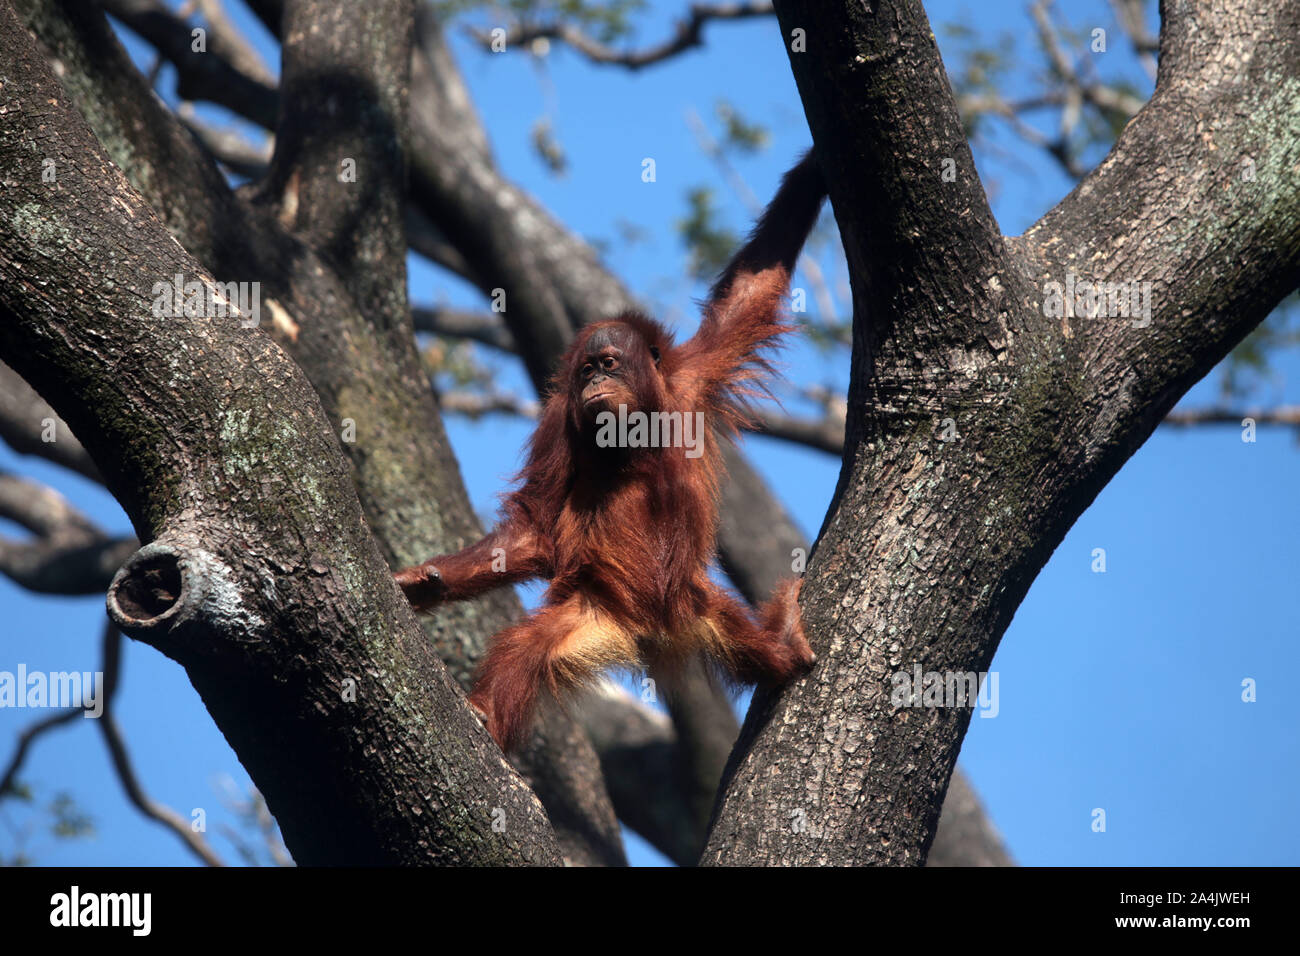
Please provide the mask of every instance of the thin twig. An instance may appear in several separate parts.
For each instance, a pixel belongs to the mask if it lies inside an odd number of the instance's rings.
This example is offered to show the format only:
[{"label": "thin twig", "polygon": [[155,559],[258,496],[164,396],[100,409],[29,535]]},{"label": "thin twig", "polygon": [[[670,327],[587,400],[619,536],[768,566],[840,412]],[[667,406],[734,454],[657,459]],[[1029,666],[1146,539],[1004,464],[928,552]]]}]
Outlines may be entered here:
[{"label": "thin twig", "polygon": [[[752,2],[693,4],[688,16],[678,22],[672,36],[660,44],[641,50],[618,51],[588,35],[576,26],[559,22],[542,25],[516,25],[505,32],[506,47],[530,48],[537,40],[550,40],[564,43],[597,64],[618,65],[634,71],[663,61],[703,44],[702,34],[704,25],[712,20],[736,20],[772,15],[774,11],[772,4],[763,0]],[[469,27],[468,32],[487,49],[492,49],[493,37],[489,31]]]}]

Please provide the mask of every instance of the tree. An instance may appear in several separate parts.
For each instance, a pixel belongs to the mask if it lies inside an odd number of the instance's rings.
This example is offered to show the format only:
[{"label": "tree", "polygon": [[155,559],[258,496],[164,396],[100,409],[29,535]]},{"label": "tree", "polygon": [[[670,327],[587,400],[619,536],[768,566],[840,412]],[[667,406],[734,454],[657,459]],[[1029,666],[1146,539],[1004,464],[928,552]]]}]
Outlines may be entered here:
[{"label": "tree", "polygon": [[[226,104],[277,132],[265,175],[233,192],[206,149],[148,92],[98,11],[77,4],[23,0],[0,12],[5,190],[0,191],[0,356],[52,406],[85,446],[62,440],[57,455],[103,477],[145,544],[129,555],[75,522],[47,516],[53,546],[28,573],[76,573],[92,589],[120,561],[107,593],[113,624],[180,662],[267,800],[298,862],[510,863],[621,862],[615,812],[685,862],[697,851],[720,755],[730,747],[729,711],[701,678],[673,707],[671,738],[617,698],[608,717],[550,715],[514,771],[495,750],[458,693],[487,639],[518,609],[508,594],[417,623],[387,571],[453,547],[477,530],[414,344],[404,283],[407,244],[491,294],[505,290],[504,332],[538,385],[576,328],[632,301],[592,252],[498,174],[430,10],[399,0],[363,4],[249,2],[284,43],[278,90],[214,19],[201,56],[184,24],[153,3],[104,2],[175,62],[192,94]],[[897,707],[891,679],[920,662],[938,673],[984,673],[1016,606],[1066,530],[1184,393],[1296,287],[1300,266],[1295,28],[1300,6],[1259,1],[1165,10],[1156,92],[1082,184],[1022,237],[1002,237],[993,221],[929,24],[919,4],[780,4],[776,10],[838,221],[853,284],[853,355],[839,487],[809,562],[802,607],[822,662],[807,680],[756,698],[726,769],[703,863],[919,863],[926,860],[970,709]],[[803,541],[741,456],[732,454],[721,549],[724,567],[747,595],[762,593]],[[156,281],[261,282],[261,323],[241,313],[158,317]],[[667,754],[658,774],[616,764],[636,735]],[[669,782],[665,794],[639,804],[619,788]],[[699,41],[699,12],[664,50]],[[598,58],[609,54],[571,30],[562,38]],[[752,526],[775,530],[757,545],[743,540]]]}]

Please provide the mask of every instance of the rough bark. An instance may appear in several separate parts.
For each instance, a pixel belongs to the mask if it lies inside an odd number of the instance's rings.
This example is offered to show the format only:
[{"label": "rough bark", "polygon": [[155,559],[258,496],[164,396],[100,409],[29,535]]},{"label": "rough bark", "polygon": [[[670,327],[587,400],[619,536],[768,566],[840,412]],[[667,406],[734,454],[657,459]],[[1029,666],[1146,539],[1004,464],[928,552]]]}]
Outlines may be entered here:
[{"label": "rough bark", "polygon": [[[0,165],[6,172],[0,201],[0,353],[67,421],[81,438],[146,545],[122,569],[109,592],[110,614],[122,629],[179,661],[279,818],[286,842],[300,862],[557,862],[558,850],[539,802],[502,759],[428,645],[366,526],[347,467],[316,394],[297,369],[264,333],[233,318],[159,318],[152,283],[178,274],[210,284],[213,278],[168,235],[162,223],[110,161],[67,97],[12,9],[0,8],[0,111]],[[493,829],[493,808],[501,808],[509,824],[503,833]],[[43,181],[42,159],[53,159],[57,180]],[[353,685],[359,706],[345,697]]]},{"label": "rough bark", "polygon": [[[785,508],[762,487],[752,488],[749,483],[762,480],[748,468],[733,474],[724,489],[720,537],[737,543],[723,554],[725,571],[748,601],[758,602],[771,593],[778,580],[791,574],[799,558],[808,556],[809,544]],[[968,777],[958,766],[944,801],[928,864],[942,866],[1009,866],[1014,864],[996,828],[988,818]],[[712,782],[710,812],[720,796],[718,785],[737,735],[731,730],[724,754],[705,745],[696,745],[696,761],[702,763],[707,754],[717,762],[705,765]],[[593,735],[604,762],[605,758],[600,739]],[[709,819],[699,821],[706,833]],[[747,516],[744,522],[737,520],[741,514]],[[616,810],[620,802],[615,794]]]},{"label": "rough bark", "polygon": [[[63,82],[114,160],[166,221],[174,236],[221,280],[258,280],[263,284],[263,324],[307,374],[343,441],[365,515],[391,565],[399,567],[460,546],[480,531],[415,350],[405,303],[404,247],[398,215],[404,182],[400,157],[406,82],[393,68],[406,55],[348,54],[354,38],[405,29],[409,4],[339,8],[325,29],[302,36],[286,50],[289,107],[277,140],[276,175],[244,199],[230,193],[217,170],[170,114],[152,97],[98,13],[79,4],[23,1],[29,21],[60,64]],[[575,830],[562,825],[558,833],[567,860],[580,863],[621,863],[623,856],[616,818],[599,784],[598,758],[564,715],[556,713],[548,730],[515,761],[558,820],[588,820]],[[502,592],[424,620],[426,630],[455,677],[466,687],[488,637],[520,612],[514,594]],[[311,113],[310,103],[326,103],[313,63],[331,63],[334,112]],[[357,160],[358,181],[347,185],[337,178],[344,158]],[[559,753],[543,745],[546,740],[568,740],[573,746]],[[346,246],[330,245],[337,233],[358,240]],[[313,161],[295,173],[297,159],[305,155]],[[545,761],[561,765],[542,772]]]},{"label": "rough bark", "polygon": [[[603,307],[607,299],[611,305],[625,296],[616,284],[586,253],[581,243],[571,248],[570,244],[549,241],[556,237],[556,226],[548,217],[528,205],[516,223],[514,217],[503,213],[509,210],[518,211],[522,194],[501,191],[501,182],[494,172],[484,180],[481,175],[475,180],[476,164],[471,161],[465,166],[454,170],[445,196],[460,190],[450,212],[444,210],[443,217],[454,224],[460,222],[460,227],[469,230],[466,241],[469,253],[479,250],[480,261],[489,263],[500,262],[513,263],[516,257],[521,257],[520,249],[542,249],[531,260],[525,255],[522,271],[509,277],[510,288],[537,288],[536,282],[551,283],[544,288],[557,288],[561,291],[555,301],[548,301],[545,295],[527,298],[524,303],[530,309],[536,300],[536,310],[525,314],[531,328],[538,330],[538,340],[526,353],[531,356],[542,355],[563,345],[571,331],[564,333],[562,319],[567,318],[567,325],[587,320],[582,316],[599,315],[606,311]],[[359,270],[353,270],[351,276],[345,268],[341,273],[342,281],[337,283],[344,291],[335,295],[366,300],[366,275]],[[727,554],[733,547],[740,555],[750,548],[743,531],[730,540],[736,543],[730,547],[725,529],[722,542],[724,555],[729,565],[733,567],[743,563]],[[365,483],[358,481],[363,490],[362,500],[368,519],[375,521],[373,514],[386,515],[382,508],[375,508],[375,499],[368,498],[364,492]],[[330,388],[317,385],[327,409],[336,422],[340,417],[335,402],[329,400]],[[340,259],[346,264],[357,250],[339,250],[331,248],[326,255],[329,260]],[[192,213],[200,229],[214,222],[223,222],[218,216],[215,220],[201,209]],[[394,314],[381,300],[383,289],[371,283],[371,291],[379,297],[378,308],[381,320],[385,313]],[[333,227],[313,231],[317,240],[329,244],[331,235],[336,237]],[[738,456],[732,467],[734,477],[744,478],[747,467]],[[294,282],[285,294],[286,298],[296,293],[304,299],[315,301],[315,294],[303,295]],[[258,4],[259,8],[266,8],[268,19],[274,15],[278,24],[278,4]],[[462,139],[458,148],[462,151],[467,147],[472,151],[477,151],[476,139],[472,138]],[[300,335],[304,326],[299,320],[303,316],[295,311],[288,314]],[[270,195],[282,197],[289,178],[283,175],[278,182],[278,189]],[[681,708],[675,708],[675,715],[684,727],[694,724],[691,716],[681,717]],[[530,370],[536,375],[544,370],[542,362],[535,358],[530,361]],[[499,217],[495,212],[473,216],[465,215],[468,209],[502,211]],[[712,734],[699,738],[717,758],[718,747],[706,743]],[[283,214],[285,207],[274,197],[270,203],[277,213]],[[498,218],[515,223],[513,230],[499,228]],[[591,781],[588,776],[584,781],[573,785],[575,792],[589,786]],[[357,459],[366,457],[353,453],[353,468],[361,468],[364,464]],[[439,84],[439,90],[450,90],[454,101],[457,87]],[[461,112],[468,107],[466,97],[463,102],[450,104]],[[772,562],[771,567],[788,562],[788,554],[782,553],[779,562]],[[134,136],[144,133],[148,127],[138,126],[131,131]],[[711,704],[707,698],[699,697],[698,702],[707,709]],[[310,370],[312,362],[300,356],[299,361]],[[465,185],[468,181],[473,188],[469,189],[470,201],[466,201]],[[183,206],[172,206],[169,211],[179,215]],[[430,124],[427,119],[417,125],[417,129],[424,129]],[[458,659],[472,659],[472,648]],[[496,286],[486,280],[478,279],[485,288]],[[387,543],[393,540],[390,535],[381,534],[381,540]],[[347,219],[333,218],[334,228]],[[437,429],[437,443],[443,442],[439,425]],[[378,479],[372,487],[382,489],[383,481]],[[511,304],[520,302],[520,296],[511,296]],[[291,348],[293,344],[281,336],[282,343]],[[427,501],[442,501],[440,497],[430,497]],[[443,144],[448,151],[454,148],[452,144]],[[531,204],[527,197],[522,197],[522,201]],[[355,205],[350,208],[354,216],[356,209]],[[489,168],[489,163],[484,163],[481,168]],[[484,139],[482,155],[486,155]],[[422,188],[430,184],[426,178]],[[401,546],[388,543],[389,548]],[[593,798],[598,809],[598,798]],[[423,197],[428,203],[428,193]],[[310,308],[310,301],[303,306]],[[169,209],[165,203],[161,209]],[[225,242],[217,242],[219,248]],[[377,301],[374,295],[370,301]],[[752,510],[752,503],[746,506]],[[382,341],[377,347],[382,349]],[[238,235],[232,231],[229,235]]]},{"label": "rough bark", "polygon": [[[635,305],[631,295],[597,263],[590,249],[542,210],[533,199],[504,181],[496,170],[485,137],[435,18],[425,9],[417,27],[418,47],[413,74],[413,197],[462,248],[486,293],[499,286],[508,291],[504,321],[539,393],[544,393],[551,368],[577,328]],[[705,828],[717,795],[716,786],[736,738],[736,721],[726,693],[695,667],[670,700],[675,740],[657,740],[638,751],[639,734],[625,743],[585,721],[601,755],[616,811],[634,829],[679,864],[698,857],[688,849],[698,844],[697,828]],[[724,487],[718,543],[721,565],[749,601],[765,600],[778,579],[790,575],[795,549],[806,549],[806,540],[756,470],[737,448],[725,450],[728,480]],[[670,799],[647,771],[667,759],[678,789]],[[1003,850],[997,844],[971,850],[990,859]],[[625,713],[617,726],[641,726],[636,713]],[[647,793],[658,793],[654,808],[637,805]],[[603,714],[616,706],[606,699],[596,712]]]},{"label": "rough bark", "polygon": [[[782,30],[805,29],[809,53],[791,55],[854,278],[854,345],[844,469],[808,571],[802,605],[820,662],[811,675],[781,693],[758,696],[746,722],[704,857],[710,864],[921,863],[925,858],[971,710],[964,707],[894,707],[891,676],[920,663],[926,671],[983,672],[1029,585],[1074,521],[1186,390],[1271,311],[1300,277],[1300,4],[1294,0],[1164,3],[1157,91],[1098,168],[1021,238],[1000,237],[980,186],[929,24],[915,0],[875,3],[778,3]],[[1091,280],[1154,282],[1150,325],[1124,318],[1048,316],[1048,281],[1066,283],[1069,273]],[[956,182],[941,179],[943,159],[955,160]],[[944,418],[954,421],[959,438],[945,441]]]}]

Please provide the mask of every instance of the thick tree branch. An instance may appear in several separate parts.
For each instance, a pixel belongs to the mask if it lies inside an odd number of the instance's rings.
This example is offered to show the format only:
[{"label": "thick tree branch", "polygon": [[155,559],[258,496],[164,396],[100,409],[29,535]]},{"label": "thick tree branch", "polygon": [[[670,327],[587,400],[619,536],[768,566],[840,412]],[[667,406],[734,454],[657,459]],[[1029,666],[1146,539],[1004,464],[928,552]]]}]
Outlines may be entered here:
[{"label": "thick tree branch", "polygon": [[192,829],[186,820],[170,808],[151,799],[145,792],[132,766],[124,738],[113,714],[113,704],[120,678],[122,649],[122,634],[112,622],[106,622],[103,638],[103,712],[97,719],[97,725],[103,736],[116,773],[129,800],[143,816],[160,824],[173,833],[191,853],[208,866],[217,867],[224,865],[203,837]]},{"label": "thick tree branch", "polygon": [[[734,507],[723,509],[721,534],[730,534],[738,541],[747,532],[753,545],[748,548],[733,548],[726,556],[726,571],[749,601],[757,601],[769,593],[779,579],[789,574],[799,558],[807,554],[807,539],[787,511],[773,498],[759,494],[744,485],[748,475],[743,475],[740,482],[733,480],[723,489],[724,501],[730,499]],[[931,855],[932,865],[1012,865],[1012,861],[995,828],[986,817],[969,780],[959,767],[954,771],[952,784],[944,801]],[[728,753],[735,738],[734,733],[728,740]],[[744,526],[727,528],[732,522]],[[741,515],[747,516],[742,523],[737,517]]]},{"label": "thick tree branch", "polygon": [[[159,317],[153,280],[181,273],[211,289],[213,279],[182,250],[99,147],[11,10],[0,8],[0,58],[5,76],[0,162],[8,172],[0,211],[0,355],[47,398],[82,437],[146,546],[122,569],[109,593],[110,613],[122,629],[178,660],[282,823],[287,844],[300,862],[555,862],[559,855],[539,804],[500,756],[431,651],[368,531],[332,430],[309,384],[268,338],[231,316],[193,316]],[[53,157],[63,173],[54,185],[42,180],[40,157]],[[516,823],[503,834],[492,828],[494,806]]]},{"label": "thick tree branch", "polygon": [[[776,694],[759,694],[747,719],[704,857],[710,863],[923,863],[972,706],[964,695],[923,707],[898,694],[897,677],[915,666],[956,678],[982,674],[1029,585],[1074,521],[1183,394],[1300,281],[1300,2],[1264,0],[1166,5],[1157,91],[1097,170],[1020,240],[997,237],[959,135],[955,109],[925,16],[916,0],[881,0],[868,10],[858,3],[778,3],[782,28],[807,30],[810,56],[791,55],[854,274],[855,326],[844,470],[809,568],[801,605],[820,660],[812,675]],[[1137,315],[1054,311],[1051,282],[1072,285],[1080,280],[1154,284],[1154,295],[1124,302]],[[771,774],[771,766],[817,767],[814,784],[805,774]],[[956,183],[945,183],[936,173],[945,156],[955,159]],[[1247,158],[1254,163],[1255,181],[1237,178]]]},{"label": "thick tree branch", "polygon": [[[1099,422],[1094,442],[1134,429],[1129,439],[1144,440],[1185,389],[1198,379],[1300,283],[1300,183],[1295,175],[1300,114],[1295,93],[1298,54],[1292,29],[1300,24],[1300,7],[1293,3],[1270,4],[1266,11],[1241,0],[1221,7],[1200,3],[1167,10],[1161,33],[1160,73],[1153,98],[1123,133],[1106,159],[1065,199],[1023,236],[1023,249],[1037,267],[1038,299],[1048,305],[1048,283],[1112,283],[1111,291],[1089,298],[1085,292],[1058,324],[1068,345],[1067,363],[1097,387],[1096,402],[1120,389],[1121,405]],[[1092,198],[1102,194],[1126,197],[1110,209]],[[1133,303],[1141,303],[1145,312],[1129,317]],[[1151,175],[1155,168],[1177,171],[1172,175]],[[1126,458],[1134,448],[1114,448]]]},{"label": "thick tree branch", "polygon": [[98,0],[104,9],[155,47],[161,55],[176,67],[178,79],[177,94],[185,100],[203,99],[226,107],[268,128],[274,128],[277,96],[274,81],[260,65],[248,62],[237,46],[223,42],[225,34],[219,29],[210,32],[207,50],[195,51],[191,26],[171,11],[159,0]]},{"label": "thick tree branch", "polygon": [[[715,795],[723,763],[735,739],[735,718],[713,722],[708,729],[710,734],[728,733],[714,752],[697,746],[682,747],[672,719],[638,702],[619,686],[606,682],[583,697],[577,711],[600,757],[602,769],[620,819],[680,867],[696,864],[708,824],[708,807],[702,820],[694,794]],[[928,862],[930,866],[1014,866],[1000,836],[987,817],[966,775],[958,767],[952,778]],[[717,764],[691,763],[686,754],[717,753]]]},{"label": "thick tree branch", "polygon": [[100,481],[98,471],[90,457],[68,427],[51,407],[12,369],[0,361],[0,438],[16,452],[41,457],[74,471],[94,481]]},{"label": "thick tree branch", "polygon": [[497,315],[468,310],[445,307],[415,307],[412,311],[415,330],[454,338],[465,339],[478,342],[504,352],[515,353],[515,345],[510,333]]},{"label": "thick tree branch", "polygon": [[[544,381],[552,358],[567,342],[576,324],[617,311],[630,297],[597,265],[586,246],[562,231],[530,199],[501,181],[492,164],[484,136],[453,66],[436,32],[424,58],[417,57],[413,85],[416,115],[413,178],[416,200],[446,234],[456,236],[481,289],[505,288],[509,294],[507,318],[517,336],[519,328],[531,330],[523,349],[536,382]],[[746,525],[740,538],[721,537],[722,552],[745,549],[752,526]],[[733,455],[731,467],[733,482],[753,476],[741,458]],[[253,4],[269,25],[278,22],[275,4]],[[425,40],[431,35],[426,21]]]},{"label": "thick tree branch", "polygon": [[267,139],[257,146],[236,131],[215,128],[198,120],[192,103],[185,101],[179,105],[176,114],[185,127],[192,133],[206,152],[214,159],[234,174],[250,180],[256,180],[264,176],[273,151],[273,140]]},{"label": "thick tree branch", "polygon": [[0,472],[0,517],[15,522],[33,533],[34,537],[23,542],[0,537],[0,572],[25,589],[42,593],[72,595],[101,593],[121,565],[140,546],[134,537],[110,538],[54,490],[40,484]]},{"label": "thick tree branch", "polygon": [[404,214],[406,183],[407,106],[414,0],[370,0],[364,3],[338,4],[330,0],[292,0],[287,5],[281,36],[283,74],[274,152],[268,174],[258,190],[259,199],[274,204],[278,220],[331,262],[360,310],[373,325],[409,342],[406,288]]},{"label": "thick tree branch", "polygon": [[[37,33],[53,42],[75,89],[95,98],[96,108],[82,110],[98,124],[99,139],[116,147],[114,158],[157,209],[173,210],[167,226],[222,279],[259,279],[264,283],[263,308],[271,314],[265,325],[306,372],[344,440],[366,516],[392,566],[403,566],[460,546],[479,531],[405,323],[398,328],[362,313],[329,264],[281,223],[272,210],[251,206],[231,195],[220,176],[161,105],[141,88],[139,77],[97,13],[76,6],[38,10]],[[459,605],[425,622],[437,651],[459,682],[467,683],[488,636],[519,612],[517,598],[501,591],[478,603]],[[598,794],[598,788],[585,783],[580,791],[542,792],[542,800],[566,820],[585,815],[601,823],[578,832],[560,831],[566,857],[576,862],[620,862],[622,850],[609,800],[578,806]],[[522,759],[558,761],[570,768],[547,779],[564,782],[598,776],[598,760],[589,746],[578,746],[562,754],[527,751]],[[606,839],[598,846],[583,845],[584,834],[599,830]],[[548,739],[569,739],[569,730],[558,729]]]}]

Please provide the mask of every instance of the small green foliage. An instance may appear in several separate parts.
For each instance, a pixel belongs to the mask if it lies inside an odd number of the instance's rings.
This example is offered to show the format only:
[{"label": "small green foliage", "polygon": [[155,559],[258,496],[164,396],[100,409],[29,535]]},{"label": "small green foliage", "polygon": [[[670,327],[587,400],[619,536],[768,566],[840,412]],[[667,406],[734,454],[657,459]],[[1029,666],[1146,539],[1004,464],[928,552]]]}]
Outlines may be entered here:
[{"label": "small green foliage", "polygon": [[55,836],[63,838],[79,838],[93,835],[95,831],[92,817],[80,810],[72,796],[64,791],[56,794],[49,807],[53,820],[51,831]]},{"label": "small green foliage", "polygon": [[433,377],[441,390],[486,387],[494,380],[494,372],[478,363],[476,350],[470,342],[434,337],[420,353],[427,373]]},{"label": "small green foliage", "polygon": [[8,797],[12,797],[24,803],[31,803],[34,798],[33,792],[30,786],[21,780],[14,780],[9,787],[1,796]]},{"label": "small green foliage", "polygon": [[[953,66],[949,71],[949,78],[960,103],[965,98],[976,98],[984,96],[998,96],[1005,87],[1005,79],[1015,61],[1015,36],[1009,32],[1001,32],[993,43],[966,22],[953,22],[940,25],[939,30],[950,42],[944,45]],[[987,115],[982,111],[965,110],[962,117],[966,135],[973,136]]]},{"label": "small green foliage", "polygon": [[677,226],[690,252],[691,259],[689,269],[692,276],[699,279],[710,279],[722,269],[739,244],[739,238],[734,232],[718,226],[712,190],[706,187],[697,187],[687,193],[688,215],[678,221]]},{"label": "small green foliage", "polygon": [[[35,789],[22,781],[14,780],[1,796],[6,800],[15,800],[25,805],[23,811],[12,816],[7,812],[0,813],[0,822],[3,822],[13,845],[7,854],[0,853],[0,866],[35,866],[40,859],[40,846],[32,846],[37,836],[47,833],[57,839],[79,839],[94,836],[96,831],[92,817],[81,810],[72,796],[65,792],[58,792],[44,805],[36,799]],[[0,811],[6,806],[0,802]]]},{"label": "small green foliage", "polygon": [[615,228],[619,240],[629,246],[633,246],[646,243],[652,238],[650,231],[640,224],[624,218],[618,218],[615,222]]},{"label": "small green foliage", "polygon": [[556,136],[551,121],[547,118],[540,118],[533,124],[530,136],[531,143],[536,154],[553,174],[562,175],[568,170],[568,160],[563,148]]},{"label": "small green foliage", "polygon": [[852,344],[852,321],[828,319],[814,319],[802,316],[797,318],[801,333],[808,342],[823,352]]},{"label": "small green foliage", "polygon": [[715,113],[723,128],[721,145],[725,149],[732,149],[744,153],[754,153],[766,147],[771,139],[768,129],[761,125],[747,121],[730,102],[723,100],[715,104]]},{"label": "small green foliage", "polygon": [[1219,384],[1220,395],[1225,400],[1249,398],[1269,383],[1276,380],[1277,373],[1272,364],[1279,350],[1300,346],[1300,289],[1289,296],[1224,359],[1220,366],[1221,377]]}]

